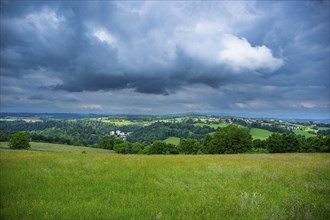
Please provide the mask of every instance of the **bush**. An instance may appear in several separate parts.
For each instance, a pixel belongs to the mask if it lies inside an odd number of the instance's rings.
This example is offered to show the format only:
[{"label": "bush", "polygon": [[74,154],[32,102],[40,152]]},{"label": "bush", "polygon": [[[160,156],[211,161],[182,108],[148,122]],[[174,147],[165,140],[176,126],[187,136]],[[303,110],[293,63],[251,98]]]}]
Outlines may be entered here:
[{"label": "bush", "polygon": [[178,154],[178,152],[176,146],[172,144],[168,144],[164,142],[160,141],[155,141],[150,147],[149,153],[152,154]]},{"label": "bush", "polygon": [[115,144],[113,149],[114,149],[115,152],[123,154],[127,154],[131,152],[130,151],[129,146],[127,142],[123,142],[121,143]]},{"label": "bush", "polygon": [[22,132],[18,132],[13,135],[12,136],[9,141],[9,147],[12,149],[28,149],[30,148],[29,139],[28,135]]}]

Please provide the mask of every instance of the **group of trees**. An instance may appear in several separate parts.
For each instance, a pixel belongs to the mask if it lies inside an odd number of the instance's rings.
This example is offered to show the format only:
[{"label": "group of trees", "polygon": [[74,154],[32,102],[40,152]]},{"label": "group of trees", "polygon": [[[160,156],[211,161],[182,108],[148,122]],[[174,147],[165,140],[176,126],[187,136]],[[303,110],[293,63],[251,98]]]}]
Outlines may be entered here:
[{"label": "group of trees", "polygon": [[195,126],[189,123],[174,123],[156,122],[149,126],[141,127],[137,129],[128,136],[127,140],[131,142],[137,142],[142,143],[148,145],[152,144],[156,140],[163,140],[171,136],[175,136],[181,138],[192,138],[196,139],[201,142],[206,134],[215,131],[215,129],[207,126],[201,127]]},{"label": "group of trees", "polygon": [[[330,152],[330,136],[317,136],[306,138],[287,131],[283,133],[274,133],[265,140],[253,140],[248,129],[233,125],[216,130],[208,126],[194,126],[193,120],[183,123],[173,123],[157,122],[147,126],[128,125],[119,127],[109,123],[105,123],[95,120],[77,120],[79,121],[50,120],[50,121],[30,123],[22,121],[4,122],[0,122],[0,141],[10,141],[13,133],[22,131],[27,135],[29,140],[56,143],[60,143],[72,145],[80,145],[98,147],[115,151],[119,153],[130,154],[128,153],[155,154],[228,154],[234,153],[257,152],[283,153],[286,152]],[[108,136],[110,132],[118,129],[126,133],[131,132],[126,141],[114,136]],[[178,146],[155,140],[163,140],[170,136],[175,136],[180,138],[181,140]],[[136,120],[146,120],[150,118],[139,116],[131,116]],[[257,127],[261,124],[253,124],[252,127]],[[330,130],[323,130],[326,135]],[[268,128],[269,131],[276,128]],[[16,143],[15,146],[20,145]]]},{"label": "group of trees", "polygon": [[133,154],[137,153],[144,154],[222,154],[249,153],[274,153],[297,152],[330,152],[330,136],[318,136],[307,138],[298,136],[293,133],[286,134],[274,133],[265,140],[253,140],[248,130],[234,125],[232,125],[225,128],[220,129],[212,135],[208,134],[205,137],[202,143],[196,139],[190,138],[182,138],[178,146],[160,141],[155,141],[151,144],[147,145],[140,143],[131,143],[117,138],[113,136],[108,136],[102,139],[99,147],[113,150],[118,153],[129,154]]},{"label": "group of trees", "polygon": [[130,132],[135,131],[139,127],[132,125],[121,127],[116,126],[110,123],[105,123],[95,120],[83,119],[81,120],[75,120],[71,121],[63,120],[51,120],[47,121],[39,122],[11,121],[0,121],[0,139],[3,141],[8,141],[11,134],[18,132],[25,132],[34,141],[65,144],[71,145],[90,146],[96,146],[104,136],[108,135],[111,131],[120,129],[122,131],[126,132]]},{"label": "group of trees", "polygon": [[303,136],[298,136],[293,133],[286,134],[274,133],[265,140],[253,140],[253,147],[256,149],[266,149],[268,152],[273,153],[298,152],[330,152],[330,136],[315,136],[307,138]]}]

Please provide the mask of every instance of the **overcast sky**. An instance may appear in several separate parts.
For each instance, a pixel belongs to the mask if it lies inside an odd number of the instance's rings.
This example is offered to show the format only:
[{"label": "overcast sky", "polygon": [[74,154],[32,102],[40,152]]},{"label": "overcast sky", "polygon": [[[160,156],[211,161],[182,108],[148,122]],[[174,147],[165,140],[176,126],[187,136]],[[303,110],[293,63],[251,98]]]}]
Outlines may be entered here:
[{"label": "overcast sky", "polygon": [[199,112],[213,112],[233,114],[242,113],[264,116],[278,116],[300,118],[329,118],[329,1],[321,1],[172,1],[79,2],[73,1],[56,2],[38,1],[1,1],[1,112],[74,112],[97,113],[133,113],[140,114]]}]

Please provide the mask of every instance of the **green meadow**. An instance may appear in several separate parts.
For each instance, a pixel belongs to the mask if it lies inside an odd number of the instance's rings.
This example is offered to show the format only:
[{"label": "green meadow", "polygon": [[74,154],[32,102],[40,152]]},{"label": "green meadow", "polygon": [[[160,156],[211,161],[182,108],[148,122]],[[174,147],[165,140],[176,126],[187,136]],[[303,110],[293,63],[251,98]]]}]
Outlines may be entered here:
[{"label": "green meadow", "polygon": [[220,155],[165,155],[160,156],[104,154],[91,152],[86,153],[50,152],[27,150],[18,150],[0,149],[1,178],[0,197],[0,219],[7,219],[257,219],[330,219],[330,159],[329,154],[256,154]]},{"label": "green meadow", "polygon": [[250,133],[254,140],[255,139],[265,140],[273,133],[269,131],[268,130],[256,128],[252,128],[251,130],[250,128]]},{"label": "green meadow", "polygon": [[[113,151],[103,149],[99,148],[95,148],[79,146],[76,146],[61,144],[45,143],[37,142],[30,142],[31,148],[30,150],[35,151],[41,151],[54,152],[73,153],[99,153],[106,154],[113,153]],[[0,142],[0,149],[9,149],[8,143],[6,142]]]},{"label": "green meadow", "polygon": [[304,130],[293,130],[293,132],[297,135],[305,136],[307,138],[317,136],[314,134],[312,134]]},{"label": "green meadow", "polygon": [[163,141],[167,143],[177,145],[175,146],[179,145],[180,141],[180,138],[171,136],[172,137],[169,137]]},{"label": "green meadow", "polygon": [[219,128],[223,128],[228,126],[231,124],[223,123],[217,124],[209,123],[205,124],[207,123],[195,123],[194,126],[198,126],[200,127],[207,126],[215,129]]}]

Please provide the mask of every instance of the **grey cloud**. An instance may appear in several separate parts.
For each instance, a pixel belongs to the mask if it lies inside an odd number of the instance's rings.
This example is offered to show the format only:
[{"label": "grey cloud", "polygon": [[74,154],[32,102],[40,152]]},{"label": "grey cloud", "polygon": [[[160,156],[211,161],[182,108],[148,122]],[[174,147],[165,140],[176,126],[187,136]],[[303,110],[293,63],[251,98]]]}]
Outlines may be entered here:
[{"label": "grey cloud", "polygon": [[[66,93],[79,97],[76,101],[88,100],[89,104],[93,104],[92,94],[122,94],[118,109],[125,109],[126,105],[133,109],[162,109],[171,102],[180,107],[179,111],[199,109],[198,105],[210,111],[234,111],[235,106],[244,107],[259,106],[262,112],[262,103],[269,103],[273,106],[264,111],[279,111],[285,107],[280,103],[285,103],[290,113],[289,103],[297,103],[292,111],[297,111],[299,104],[312,102],[325,103],[329,100],[329,34],[329,1],[321,1],[289,2],[285,1],[275,2],[250,1],[242,2],[120,2],[88,2],[79,3],[70,1],[54,2],[17,2],[1,1],[1,92],[10,101],[1,101],[12,109],[16,106],[13,97],[22,97],[16,103],[18,110],[21,106],[28,107],[28,101],[41,103],[52,99],[55,108],[70,98],[65,98]],[[224,40],[225,36],[241,44],[226,45]],[[104,99],[95,104],[105,106],[108,101]],[[261,53],[261,46],[270,50],[265,55]],[[219,53],[225,49],[227,54],[221,54],[225,61],[219,59]],[[133,93],[140,99],[139,103],[134,102]],[[318,113],[326,111],[321,106]],[[142,99],[146,93],[148,98]],[[129,106],[133,103],[137,106]]]}]

